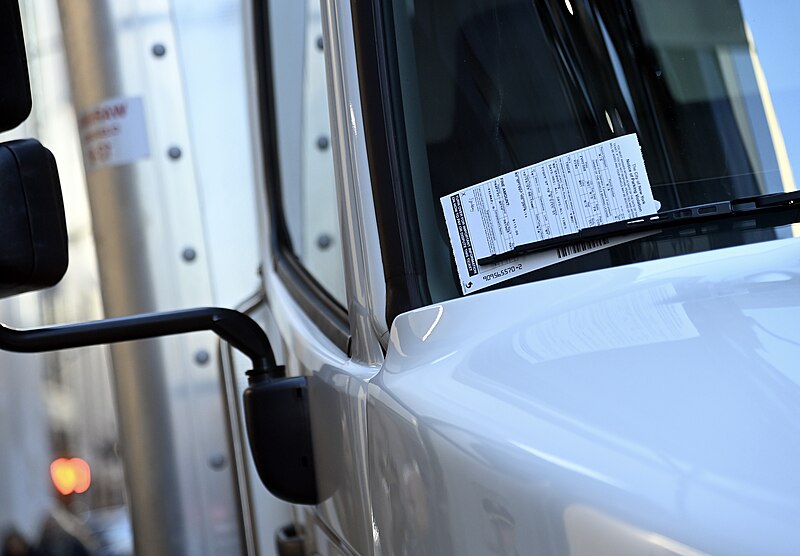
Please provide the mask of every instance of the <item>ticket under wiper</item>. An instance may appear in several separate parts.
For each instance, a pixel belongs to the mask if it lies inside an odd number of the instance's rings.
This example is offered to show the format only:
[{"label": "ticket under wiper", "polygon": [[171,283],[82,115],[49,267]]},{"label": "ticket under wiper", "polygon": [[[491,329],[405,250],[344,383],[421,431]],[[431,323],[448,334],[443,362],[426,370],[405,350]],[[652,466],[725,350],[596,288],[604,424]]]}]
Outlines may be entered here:
[{"label": "ticket under wiper", "polygon": [[576,256],[629,240],[630,237],[601,240],[538,253],[481,266],[477,260],[498,259],[497,255],[512,252],[516,246],[551,240],[577,232],[582,229],[656,213],[659,203],[654,200],[636,134],[629,134],[519,169],[442,197],[441,201],[463,292],[470,293],[497,282]]}]

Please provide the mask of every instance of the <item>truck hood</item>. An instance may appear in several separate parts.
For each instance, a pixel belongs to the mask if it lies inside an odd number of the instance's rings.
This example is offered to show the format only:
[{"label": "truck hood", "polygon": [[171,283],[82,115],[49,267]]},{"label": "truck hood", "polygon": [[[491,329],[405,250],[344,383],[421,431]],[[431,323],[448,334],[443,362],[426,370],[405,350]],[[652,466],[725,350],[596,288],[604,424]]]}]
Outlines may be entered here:
[{"label": "truck hood", "polygon": [[[427,445],[407,450],[424,459],[460,465],[472,488],[485,481],[482,506],[502,510],[516,525],[536,515],[548,521],[564,542],[557,552],[607,553],[670,546],[668,552],[766,553],[800,551],[800,241],[789,239],[666,259],[570,276],[458,299],[402,315],[394,322],[385,368],[375,381],[380,387],[377,397],[401,407]],[[453,479],[443,480],[439,499],[452,499]],[[532,546],[554,551],[553,546],[522,543],[520,553]],[[483,468],[485,480],[468,470],[471,465]],[[443,439],[449,445],[446,456],[438,447]]]}]

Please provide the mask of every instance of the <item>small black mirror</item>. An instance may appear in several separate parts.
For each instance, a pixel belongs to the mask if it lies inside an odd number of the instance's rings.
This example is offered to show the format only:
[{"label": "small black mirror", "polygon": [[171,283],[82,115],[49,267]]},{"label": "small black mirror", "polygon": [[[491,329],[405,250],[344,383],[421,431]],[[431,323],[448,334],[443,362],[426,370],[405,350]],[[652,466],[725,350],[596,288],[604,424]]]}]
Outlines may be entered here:
[{"label": "small black mirror", "polygon": [[14,0],[0,0],[0,77],[0,123],[0,131],[10,130],[24,121],[30,112],[31,108],[31,96],[28,71],[18,2]]},{"label": "small black mirror", "polygon": [[68,247],[63,202],[56,164],[52,153],[35,140],[27,139],[0,144],[0,298],[55,285],[65,273],[68,262]]}]

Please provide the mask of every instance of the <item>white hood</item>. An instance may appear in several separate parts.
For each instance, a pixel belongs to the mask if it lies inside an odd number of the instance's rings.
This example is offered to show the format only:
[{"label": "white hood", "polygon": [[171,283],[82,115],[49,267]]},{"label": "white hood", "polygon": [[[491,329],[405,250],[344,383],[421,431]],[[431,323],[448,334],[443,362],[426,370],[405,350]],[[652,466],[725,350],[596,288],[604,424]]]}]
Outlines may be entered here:
[{"label": "white hood", "polygon": [[[379,411],[402,406],[390,420],[404,419],[418,430],[419,444],[405,449],[415,466],[436,465],[452,475],[427,487],[449,505],[442,518],[452,521],[470,507],[480,515],[497,512],[512,524],[517,551],[523,555],[533,549],[573,553],[767,553],[800,552],[800,241],[790,239],[666,259],[554,279],[464,298],[401,315],[394,323],[384,372],[376,379],[370,417],[380,422],[388,418]],[[456,489],[484,489],[474,502]],[[461,551],[461,539],[440,540]],[[464,537],[485,535],[479,531],[464,531]],[[441,506],[429,510],[432,515],[442,514]]]}]

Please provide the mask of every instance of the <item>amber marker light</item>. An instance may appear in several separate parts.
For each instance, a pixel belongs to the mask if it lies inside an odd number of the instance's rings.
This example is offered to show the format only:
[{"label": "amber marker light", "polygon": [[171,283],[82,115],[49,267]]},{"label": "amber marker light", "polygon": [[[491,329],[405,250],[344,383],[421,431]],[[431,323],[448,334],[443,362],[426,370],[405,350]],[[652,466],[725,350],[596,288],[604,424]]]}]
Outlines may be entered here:
[{"label": "amber marker light", "polygon": [[51,463],[50,468],[50,473],[53,484],[60,494],[67,495],[74,493],[82,493],[87,491],[91,484],[91,473],[90,468],[87,462],[80,458],[58,458]]}]

